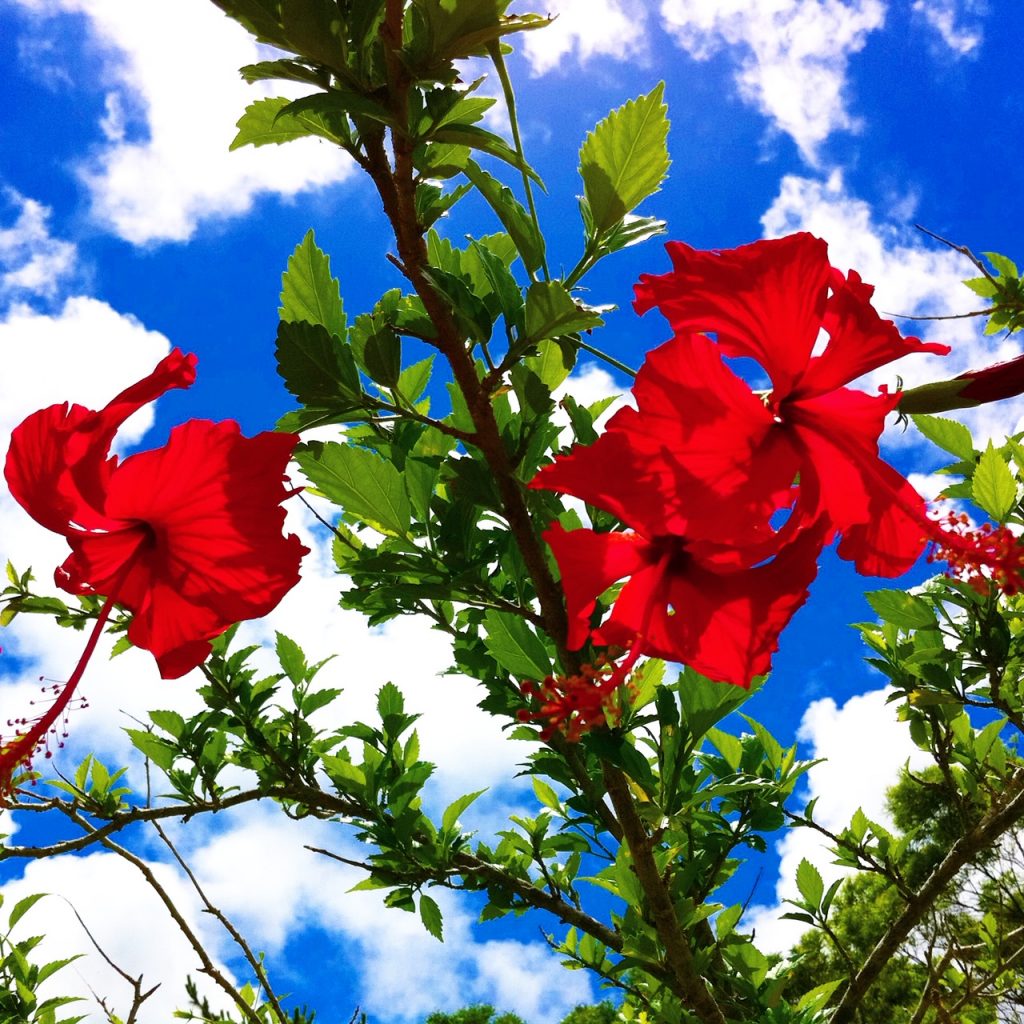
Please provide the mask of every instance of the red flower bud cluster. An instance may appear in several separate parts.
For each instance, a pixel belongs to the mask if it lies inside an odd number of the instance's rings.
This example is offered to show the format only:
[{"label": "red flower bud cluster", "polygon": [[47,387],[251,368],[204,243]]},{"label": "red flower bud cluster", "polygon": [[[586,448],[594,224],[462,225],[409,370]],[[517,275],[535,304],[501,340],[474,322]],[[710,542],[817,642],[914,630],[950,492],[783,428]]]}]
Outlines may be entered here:
[{"label": "red flower bud cluster", "polygon": [[1024,542],[1005,526],[994,526],[986,522],[979,527],[972,527],[967,514],[950,512],[946,518],[942,529],[928,555],[928,561],[944,561],[948,563],[947,575],[960,577],[982,594],[988,594],[993,587],[1009,597],[1024,590]]},{"label": "red flower bud cluster", "polygon": [[520,688],[523,696],[539,704],[536,710],[521,709],[518,713],[518,721],[544,723],[539,736],[546,741],[559,731],[571,742],[577,742],[583,734],[597,727],[618,723],[622,712],[617,699],[624,672],[601,656],[595,665],[584,664],[577,674],[566,676],[549,675],[540,683],[528,680],[521,683]]}]

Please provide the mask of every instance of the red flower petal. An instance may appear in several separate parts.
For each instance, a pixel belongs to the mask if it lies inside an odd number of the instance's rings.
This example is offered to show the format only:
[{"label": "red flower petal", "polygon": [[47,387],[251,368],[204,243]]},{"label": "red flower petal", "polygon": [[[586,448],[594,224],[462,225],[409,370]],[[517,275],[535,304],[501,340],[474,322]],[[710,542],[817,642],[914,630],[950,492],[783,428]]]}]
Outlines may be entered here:
[{"label": "red flower petal", "polygon": [[637,312],[642,314],[656,304],[677,333],[714,332],[724,355],[754,357],[771,377],[777,393],[788,394],[806,368],[822,323],[830,272],[826,243],[805,232],[778,239],[764,240],[725,251],[699,251],[677,241],[666,245],[675,269],[666,275],[643,275],[635,289]]},{"label": "red flower petal", "polygon": [[[176,676],[205,660],[210,640],[237,621],[266,615],[298,581],[299,560],[307,550],[294,535],[282,536],[284,513],[280,503],[289,496],[282,477],[298,436],[267,432],[250,439],[241,435],[237,423],[194,420],[173,429],[165,447],[131,456],[110,474],[105,510],[115,519],[144,522],[150,541],[140,547],[138,559],[118,598],[137,615],[128,634],[133,643],[156,654],[162,673],[171,665]],[[76,555],[66,563],[72,586],[87,584],[98,591],[108,577],[97,553],[111,544],[110,535],[70,537]]]},{"label": "red flower petal", "polygon": [[840,272],[833,270],[831,280],[833,292],[827,302],[823,325],[829,336],[828,345],[820,355],[812,358],[793,398],[820,394],[842,386],[870,371],[911,353],[926,352],[944,355],[951,351],[948,345],[924,342],[913,336],[902,336],[892,320],[883,320],[869,302],[875,288],[864,283],[854,270],[845,279]]},{"label": "red flower petal", "polygon": [[562,586],[565,593],[569,620],[569,633],[567,644],[570,649],[578,649],[585,643],[590,631],[590,620],[595,608],[597,598],[614,583],[635,573],[650,564],[650,544],[636,534],[600,533],[587,529],[567,531],[556,522],[543,535],[558,563],[562,578]]}]

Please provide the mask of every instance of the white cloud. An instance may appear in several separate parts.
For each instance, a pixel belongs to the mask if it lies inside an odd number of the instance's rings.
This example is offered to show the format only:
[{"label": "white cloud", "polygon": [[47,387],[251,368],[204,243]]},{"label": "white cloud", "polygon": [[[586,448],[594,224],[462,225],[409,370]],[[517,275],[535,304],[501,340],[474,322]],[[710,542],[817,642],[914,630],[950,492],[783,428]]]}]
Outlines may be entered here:
[{"label": "white cloud", "polygon": [[[287,938],[310,926],[325,930],[359,954],[362,971],[360,990],[356,995],[324,993],[336,1003],[347,997],[358,1002],[374,1021],[415,1021],[438,1009],[452,1010],[471,1002],[488,1002],[504,1010],[514,1010],[536,1024],[554,1024],[578,1003],[593,1000],[589,979],[580,972],[567,975],[545,943],[508,940],[477,941],[468,907],[454,892],[431,890],[444,915],[444,944],[427,935],[416,915],[384,909],[380,892],[348,892],[362,876],[360,871],[304,849],[303,844],[320,846],[357,860],[366,854],[333,824],[307,820],[282,829],[278,812],[254,809],[230,816],[237,823],[189,854],[211,900],[274,956]],[[260,891],[260,900],[250,898],[253,891]]]},{"label": "white cloud", "polygon": [[857,131],[859,122],[848,112],[846,101],[850,90],[848,71],[849,58],[863,48],[870,33],[883,27],[887,5],[877,0],[662,0],[661,13],[666,29],[695,60],[706,60],[724,47],[735,48],[738,65],[735,76],[742,97],[769,118],[777,128],[792,137],[806,160],[815,165],[819,146],[835,131]]},{"label": "white cloud", "polygon": [[540,12],[557,16],[553,24],[537,31],[526,33],[522,42],[523,51],[535,75],[541,75],[560,68],[573,57],[582,62],[598,57],[608,57],[618,60],[640,59],[647,53],[647,9],[643,0],[550,0],[537,8]]},{"label": "white cloud", "polygon": [[[846,827],[859,806],[868,818],[889,827],[891,823],[885,807],[885,791],[897,781],[899,769],[909,760],[915,768],[928,763],[928,757],[911,742],[906,725],[897,721],[894,709],[885,703],[889,691],[882,689],[850,698],[841,708],[829,697],[810,704],[801,722],[797,738],[811,745],[810,759],[825,758],[807,773],[807,799],[817,798],[814,811],[815,820],[833,833]],[[752,906],[744,925],[756,928],[758,946],[764,950],[783,951],[791,947],[807,927],[798,922],[779,920],[787,908],[780,902],[786,898],[799,898],[794,879],[798,864],[805,857],[817,866],[827,885],[845,873],[831,862],[832,858],[821,835],[809,829],[793,829],[776,845],[781,861],[775,895],[778,906]],[[869,747],[864,746],[867,735],[871,737]]]},{"label": "white cloud", "polygon": [[0,298],[38,296],[53,298],[66,278],[74,271],[77,253],[76,246],[69,242],[55,238],[50,234],[49,221],[52,211],[42,204],[11,189],[6,189],[0,194],[7,208],[14,211],[14,222],[7,227],[0,227]]},{"label": "white cloud", "polygon": [[982,5],[974,0],[914,0],[912,10],[923,18],[926,23],[937,35],[946,48],[957,56],[966,56],[976,54],[983,41],[983,32],[977,20],[966,27],[961,20],[964,15],[983,14]]},{"label": "white cloud", "polygon": [[[236,68],[264,58],[252,37],[205,0],[15,0],[38,16],[38,33],[45,36],[53,30],[48,19],[62,13],[83,14],[102,58],[97,84],[108,92],[105,114],[98,127],[105,140],[78,170],[91,195],[93,217],[120,237],[137,244],[189,239],[202,221],[246,214],[259,194],[270,193],[286,196],[335,183],[347,176],[351,167],[339,150],[313,139],[228,153],[235,123],[248,103],[269,95],[293,94],[287,84],[262,83],[251,88],[240,80]],[[60,59],[74,69],[82,57],[67,51]]]},{"label": "white cloud", "polygon": [[[776,237],[805,229],[829,242],[829,258],[841,270],[856,269],[865,281],[876,286],[873,305],[888,315],[942,315],[978,309],[978,301],[960,282],[977,273],[964,258],[906,226],[905,200],[896,200],[897,209],[876,213],[868,203],[848,193],[838,171],[825,180],[789,175],[783,178],[778,196],[761,219],[766,237]],[[982,318],[934,321],[902,320],[895,318],[903,332],[952,345],[949,356],[912,355],[881,368],[864,379],[867,387],[887,384],[894,388],[901,378],[905,387],[942,379],[1017,356],[1023,349],[1016,337],[982,335]],[[948,414],[968,424],[979,443],[1021,429],[1024,416],[1024,397]],[[885,436],[889,444],[915,443],[917,431],[890,429]]]},{"label": "white cloud", "polygon": [[[184,979],[190,974],[215,1009],[228,1009],[227,996],[199,971],[201,961],[138,870],[112,853],[98,852],[82,857],[66,857],[29,863],[22,877],[4,883],[5,912],[19,900],[35,893],[50,893],[27,913],[14,932],[18,939],[31,935],[45,936],[32,955],[32,962],[39,965],[88,951],[87,955],[54,974],[41,989],[42,996],[77,996],[84,1001],[67,1007],[72,1015],[84,1014],[97,1024],[105,1019],[94,1000],[93,992],[106,999],[111,1010],[124,1016],[131,1004],[131,987],[96,953],[71,908],[75,909],[104,952],[116,965],[133,977],[143,976],[143,992],[159,983],[157,990],[144,1004],[138,1019],[144,1024],[160,1024],[171,1019],[175,1009],[185,1004]],[[196,894],[171,868],[162,864],[151,864],[154,874],[224,975],[230,979],[232,974],[218,960],[227,948],[211,917],[202,914]]]}]

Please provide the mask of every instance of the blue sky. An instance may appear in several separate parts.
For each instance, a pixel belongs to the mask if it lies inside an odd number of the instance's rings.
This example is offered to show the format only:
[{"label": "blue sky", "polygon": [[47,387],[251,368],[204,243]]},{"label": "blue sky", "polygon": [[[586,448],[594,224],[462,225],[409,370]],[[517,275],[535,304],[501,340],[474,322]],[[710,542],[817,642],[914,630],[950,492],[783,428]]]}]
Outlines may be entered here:
[{"label": "blue sky", "polygon": [[[0,129],[0,449],[12,427],[35,408],[67,399],[95,406],[147,372],[171,344],[199,354],[199,381],[128,424],[123,443],[159,444],[170,425],[190,416],[236,417],[249,432],[269,427],[291,402],[272,372],[279,274],[310,225],[331,257],[351,316],[395,282],[376,196],[329,147],[314,142],[228,153],[235,120],[259,92],[241,83],[234,69],[257,58],[253,43],[206,0],[0,0],[0,52],[7,94]],[[1024,16],[1020,5],[944,0],[548,0],[557,24],[529,37],[513,62],[527,151],[549,186],[540,208],[554,265],[575,263],[579,244],[576,155],[585,132],[612,107],[664,80],[672,122],[670,179],[643,211],[668,220],[670,237],[721,248],[805,228],[827,238],[834,263],[878,285],[878,308],[895,313],[949,313],[973,308],[971,295],[957,284],[971,267],[914,231],[914,221],[972,248],[1022,256],[1024,172],[1019,143],[1024,94],[1016,69]],[[341,1019],[359,1002],[377,1024],[401,1024],[478,998],[515,1010],[534,1024],[550,1024],[593,991],[580,973],[565,974],[538,939],[535,921],[480,929],[472,905],[445,898],[447,942],[439,947],[410,915],[382,910],[374,894],[343,895],[356,878],[301,848],[348,841],[313,823],[286,829],[268,808],[181,830],[179,838],[213,898],[268,953],[290,991]],[[245,626],[246,637],[266,641],[276,628],[292,634],[317,658],[340,651],[325,680],[346,689],[343,712],[368,715],[375,689],[392,678],[421,712],[425,755],[440,763],[433,798],[439,807],[465,791],[492,786],[467,822],[485,832],[534,803],[527,790],[508,783],[520,754],[476,708],[469,682],[435,675],[447,665],[443,638],[408,621],[372,633],[336,604],[338,586],[323,539],[297,507],[290,522],[312,548],[301,585],[266,622]],[[808,778],[823,822],[841,824],[859,804],[878,814],[883,788],[911,752],[847,623],[869,617],[862,580],[827,553],[810,601],[784,637],[774,676],[751,707],[781,738],[829,760]],[[148,1021],[166,1020],[195,961],[136,878],[107,854],[4,867],[11,895],[42,890],[69,895],[115,961],[164,985],[148,1005]],[[148,655],[133,652],[109,664],[95,660],[86,681],[92,710],[75,718],[64,767],[91,749],[142,774],[120,729],[153,707],[195,707],[190,680],[160,682]],[[638,321],[629,308],[637,275],[668,269],[662,247],[654,241],[608,260],[589,280],[593,302],[618,304],[600,341],[634,366],[667,332],[656,312]],[[40,675],[67,676],[82,639],[43,622],[20,621],[2,638],[12,669],[0,678],[0,718],[25,706]],[[876,374],[867,384],[918,383],[1018,354],[1015,340],[982,337],[972,320],[926,325],[924,332],[955,346],[948,359],[923,358]],[[828,862],[807,836],[790,835],[767,861],[753,900],[757,933],[776,945],[788,939],[774,909],[802,855]],[[65,551],[2,493],[0,497],[0,554],[46,579]],[[886,454],[929,492],[936,460],[911,432],[891,430]],[[57,956],[87,945],[58,899],[33,912]],[[218,956],[232,955],[156,846],[145,846]],[[1024,404],[1014,400],[967,417],[980,438],[1018,427]],[[623,388],[625,382],[584,364],[570,386],[588,399]],[[92,957],[68,972],[69,983],[127,996]],[[451,226],[455,233],[493,230],[483,210],[469,203]],[[36,833],[31,822],[17,822],[22,840]]]}]

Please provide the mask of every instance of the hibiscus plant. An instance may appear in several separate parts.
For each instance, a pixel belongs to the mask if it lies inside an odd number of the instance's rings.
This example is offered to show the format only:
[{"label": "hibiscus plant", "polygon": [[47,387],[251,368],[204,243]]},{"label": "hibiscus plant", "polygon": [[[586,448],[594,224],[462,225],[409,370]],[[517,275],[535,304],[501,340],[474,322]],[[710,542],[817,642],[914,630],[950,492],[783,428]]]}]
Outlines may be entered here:
[{"label": "hibiscus plant", "polygon": [[[544,29],[547,17],[507,13],[509,0],[213,0],[278,56],[241,69],[246,81],[284,80],[306,96],[257,100],[242,114],[232,148],[316,137],[343,150],[374,187],[389,228],[395,287],[350,321],[328,258],[309,231],[283,272],[277,367],[296,403],[273,431],[246,439],[232,421],[182,423],[163,447],[120,460],[109,451],[119,425],[140,406],[195,379],[195,359],[176,351],[100,411],[66,403],[34,413],[14,433],[5,471],[11,493],[41,525],[66,537],[72,551],[55,578],[71,600],[36,591],[31,573],[8,568],[2,624],[31,612],[89,631],[82,659],[42,715],[13,719],[0,747],[0,791],[15,813],[63,820],[71,837],[45,846],[6,844],[4,858],[43,858],[105,848],[137,867],[194,948],[197,967],[234,1008],[215,1012],[191,980],[184,1018],[298,1024],[312,1013],[282,1004],[272,967],[208,899],[164,824],[269,799],[283,819],[319,818],[349,831],[346,844],[309,853],[354,865],[389,908],[415,912],[439,941],[445,930],[435,888],[480,893],[483,921],[532,911],[566,967],[593,972],[626,1021],[767,1024],[863,1023],[898,969],[908,981],[888,1020],[995,1022],[1024,982],[1024,919],[1013,847],[1024,812],[1024,764],[1016,751],[1024,717],[1024,547],[1019,542],[1024,451],[1017,437],[978,452],[967,428],[935,413],[999,399],[1024,389],[1024,372],[1013,362],[905,391],[856,383],[902,356],[948,349],[906,334],[873,308],[871,284],[831,265],[826,241],[804,233],[708,252],[672,241],[636,286],[636,312],[664,316],[664,339],[635,372],[599,349],[603,309],[582,286],[597,264],[666,231],[664,222],[635,210],[657,193],[669,166],[667,112],[659,85],[607,115],[581,144],[579,210],[582,241],[576,264],[558,273],[548,260],[535,197],[541,184],[523,149],[505,56],[517,34]],[[478,681],[480,705],[519,742],[537,806],[488,835],[467,834],[458,821],[479,793],[459,797],[436,818],[427,813],[430,774],[399,688],[383,685],[372,722],[347,722],[341,693],[316,681],[327,656],[277,635],[278,672],[261,674],[233,624],[269,613],[299,579],[306,548],[284,529],[284,502],[306,501],[332,539],[342,604],[375,626],[401,616],[422,616],[449,640],[452,671]],[[903,773],[901,800],[941,808],[942,829],[893,831],[857,811],[843,830],[825,829],[800,791],[810,764],[740,710],[753,691],[785,686],[768,675],[781,635],[807,599],[822,560],[847,559],[861,575],[896,579],[925,556],[942,573],[912,592],[871,582],[875,621],[859,625],[872,663],[888,680],[891,709],[932,767]],[[129,734],[151,773],[145,794],[130,789],[121,766],[48,760],[103,629],[154,655],[162,677],[199,679],[203,710],[190,717],[159,709]],[[801,862],[789,914],[818,937],[787,958],[760,948],[733,883],[784,827],[816,831],[848,878],[826,886],[813,863]],[[240,988],[218,966],[137,848],[148,833],[165,843],[204,907],[225,925],[252,975]],[[947,498],[961,504],[940,514],[878,453],[881,429],[901,415],[952,457]],[[63,1003],[36,991],[62,964],[31,965],[32,944],[0,937],[0,1020],[55,1021]],[[996,254],[970,284],[996,331],[1020,327],[1017,268]],[[575,401],[570,375],[583,352],[632,377],[631,397],[604,422],[610,404]],[[468,78],[467,61],[487,62],[508,116],[510,141],[481,123],[496,100]],[[464,239],[449,226],[471,192],[494,219],[492,233]],[[851,940],[849,907],[866,891],[885,906],[868,943]],[[102,1000],[108,1019],[137,1019],[149,992],[126,973],[127,991]]]}]

